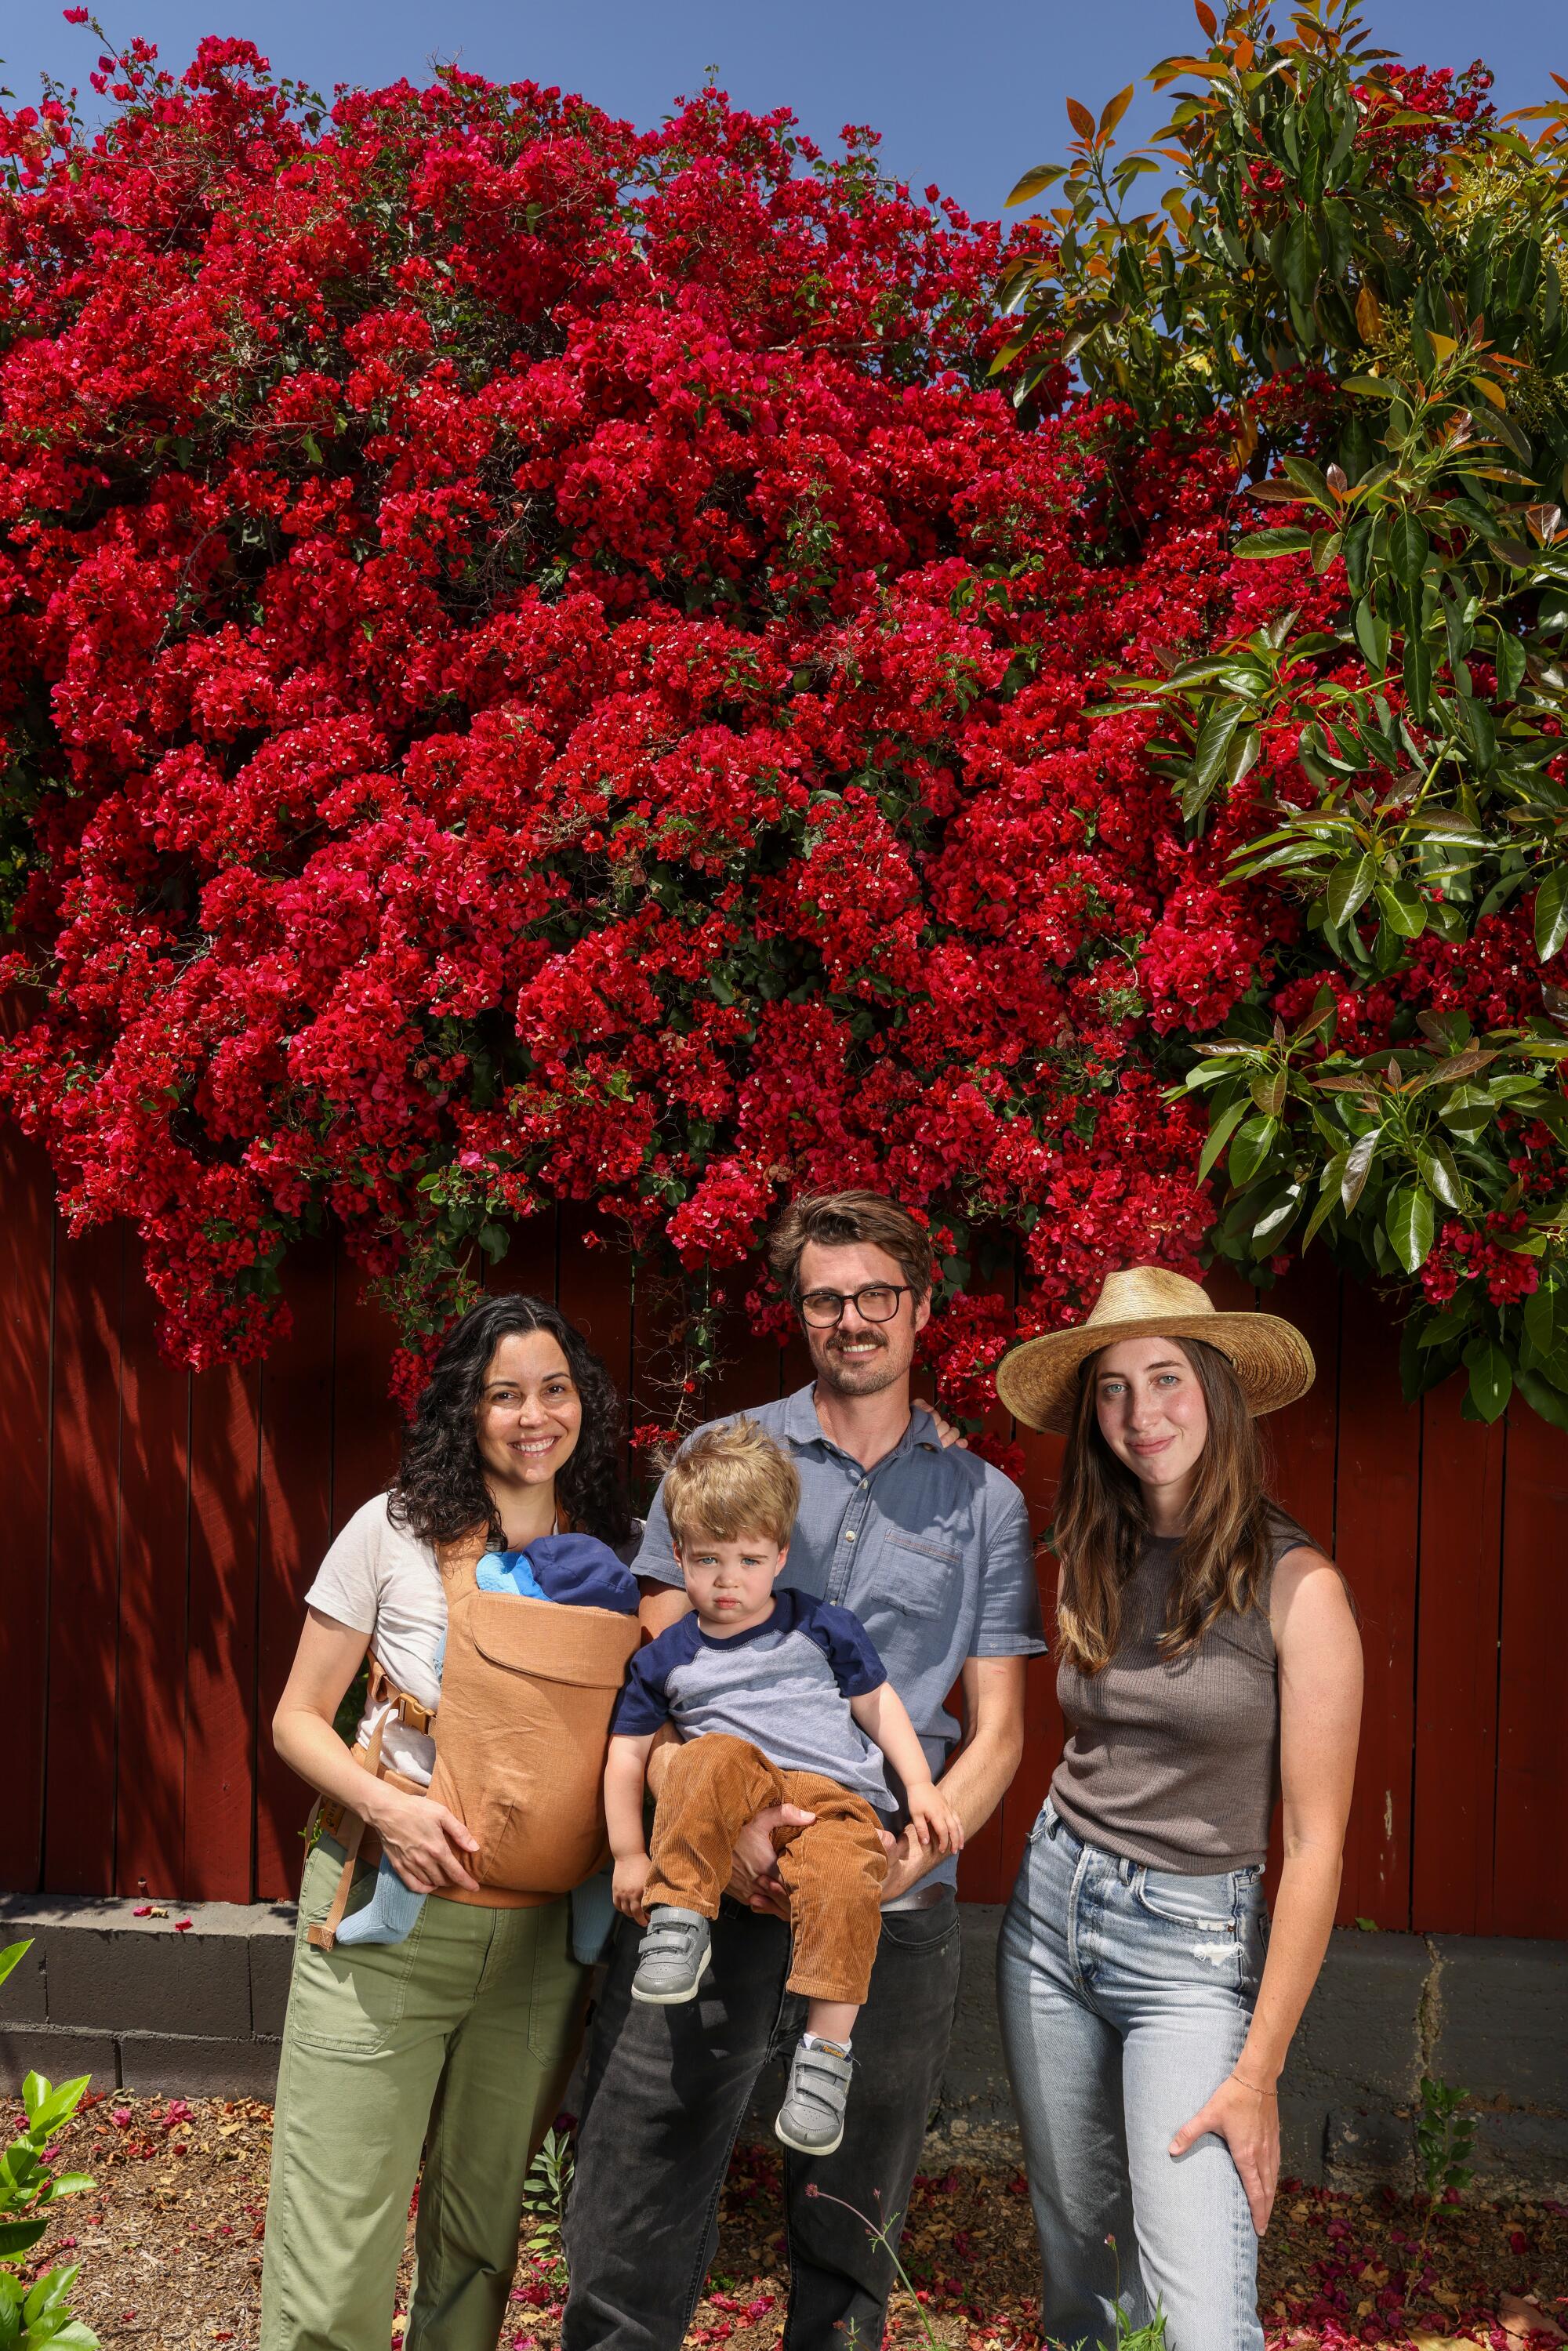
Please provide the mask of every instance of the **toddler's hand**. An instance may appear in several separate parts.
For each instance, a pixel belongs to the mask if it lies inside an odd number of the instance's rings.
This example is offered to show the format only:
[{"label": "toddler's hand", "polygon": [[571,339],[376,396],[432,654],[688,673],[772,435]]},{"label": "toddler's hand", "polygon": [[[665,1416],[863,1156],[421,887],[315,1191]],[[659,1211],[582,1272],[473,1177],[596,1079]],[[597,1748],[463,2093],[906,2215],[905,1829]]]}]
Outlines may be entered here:
[{"label": "toddler's hand", "polygon": [[650,1858],[646,1853],[615,1861],[613,1869],[612,1894],[615,1907],[636,1923],[644,1926],[648,1923],[648,1915],[643,1901],[643,1893],[651,1867]]},{"label": "toddler's hand", "polygon": [[964,1832],[957,1815],[936,1785],[928,1782],[905,1788],[905,1798],[911,1823],[922,1844],[934,1844],[938,1852],[945,1855],[959,1853],[964,1845]]}]

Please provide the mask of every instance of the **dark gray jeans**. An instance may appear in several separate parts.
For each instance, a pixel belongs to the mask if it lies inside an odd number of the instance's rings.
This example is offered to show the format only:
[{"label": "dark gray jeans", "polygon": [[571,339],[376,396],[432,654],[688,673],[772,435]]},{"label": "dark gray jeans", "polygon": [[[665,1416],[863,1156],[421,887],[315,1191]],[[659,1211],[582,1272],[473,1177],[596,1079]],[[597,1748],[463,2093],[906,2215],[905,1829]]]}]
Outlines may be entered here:
[{"label": "dark gray jeans", "polygon": [[[717,2244],[717,2202],[732,2148],[762,2066],[771,2053],[788,2055],[804,2025],[805,2001],[784,1991],[790,1957],[788,1926],[726,1901],[713,1929],[713,1967],[697,2001],[670,2008],[632,2002],[630,1996],[641,1931],[621,1924],[591,2037],[587,2095],[567,2227],[571,2285],[562,2329],[562,2351],[678,2351]],[[791,2279],[783,2351],[847,2351],[852,2325],[860,2351],[880,2351],[894,2271],[890,2253],[873,2241],[865,2221],[901,2223],[945,2064],[958,1988],[959,1929],[956,1900],[949,1892],[929,1908],[884,1915],[869,1996],[852,2036],[856,2066],[841,2147],[830,2158],[785,2157],[785,2203]]]}]

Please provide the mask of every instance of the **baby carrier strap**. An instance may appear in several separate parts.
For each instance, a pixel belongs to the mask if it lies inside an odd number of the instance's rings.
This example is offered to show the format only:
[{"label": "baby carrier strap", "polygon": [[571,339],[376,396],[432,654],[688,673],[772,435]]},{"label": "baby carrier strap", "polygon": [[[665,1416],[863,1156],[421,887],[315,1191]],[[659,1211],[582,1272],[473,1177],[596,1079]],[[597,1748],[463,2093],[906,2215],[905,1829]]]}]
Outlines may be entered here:
[{"label": "baby carrier strap", "polygon": [[[357,1764],[374,1777],[390,1777],[406,1786],[413,1786],[383,1764],[382,1750],[386,1725],[394,1718],[406,1728],[429,1734],[436,1715],[394,1684],[373,1655],[368,1658],[367,1705],[374,1713],[374,1724],[367,1748],[355,1745],[351,1751]],[[307,1939],[312,1947],[331,1952],[351,1891],[355,1868],[367,1830],[364,1817],[343,1803],[320,1797],[308,1824],[338,1838],[343,1844],[345,1856],[330,1906],[322,1923],[308,1928]]]},{"label": "baby carrier strap", "polygon": [[476,1525],[459,1537],[437,1542],[435,1546],[436,1559],[445,1590],[448,1606],[477,1589],[476,1573],[478,1562],[490,1547],[487,1529]]}]

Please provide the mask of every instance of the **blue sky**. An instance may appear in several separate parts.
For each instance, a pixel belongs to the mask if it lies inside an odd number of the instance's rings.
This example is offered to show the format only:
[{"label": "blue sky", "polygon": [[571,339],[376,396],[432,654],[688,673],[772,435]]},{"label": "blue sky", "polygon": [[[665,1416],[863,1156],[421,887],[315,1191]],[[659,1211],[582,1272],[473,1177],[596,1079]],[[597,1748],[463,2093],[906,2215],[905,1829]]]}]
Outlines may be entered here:
[{"label": "blue sky", "polygon": [[[976,215],[995,214],[1025,167],[1060,153],[1067,137],[1062,101],[1069,93],[1094,107],[1165,53],[1187,47],[1197,33],[1190,0],[442,0],[438,8],[402,0],[102,0],[102,18],[112,37],[146,34],[168,64],[183,68],[204,31],[247,35],[278,69],[317,85],[426,78],[431,58],[452,58],[493,78],[558,82],[643,125],[657,121],[677,94],[698,87],[710,64],[737,103],[761,110],[788,103],[811,136],[830,145],[844,122],[868,122],[881,131],[885,164],[918,187],[933,181]],[[1458,0],[1372,0],[1368,14],[1381,45],[1428,64],[1466,65],[1480,48],[1496,73],[1499,103],[1513,107],[1550,94],[1549,70],[1568,73],[1568,10],[1562,0],[1507,0],[1487,11]],[[64,25],[56,0],[9,0],[0,9],[4,82],[20,98],[35,96],[41,68],[85,89],[97,49],[90,34]],[[1123,131],[1134,137],[1163,120],[1163,107],[1144,89]]]}]

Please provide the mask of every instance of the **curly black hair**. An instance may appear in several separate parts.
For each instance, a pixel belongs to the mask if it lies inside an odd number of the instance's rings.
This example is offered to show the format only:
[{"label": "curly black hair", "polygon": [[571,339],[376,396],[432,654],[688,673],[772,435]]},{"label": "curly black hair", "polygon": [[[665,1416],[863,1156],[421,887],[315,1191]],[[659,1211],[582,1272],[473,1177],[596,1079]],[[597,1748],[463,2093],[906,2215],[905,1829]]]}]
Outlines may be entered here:
[{"label": "curly black hair", "polygon": [[515,1333],[548,1332],[562,1348],[582,1405],[581,1432],[577,1446],[556,1477],[556,1488],[563,1514],[579,1530],[614,1545],[626,1541],[632,1523],[623,1479],[624,1414],[622,1400],[600,1358],[554,1304],[528,1295],[496,1295],[475,1305],[456,1323],[440,1351],[404,1439],[399,1472],[388,1499],[392,1521],[430,1543],[455,1540],[482,1522],[496,1544],[504,1543],[496,1502],[486,1482],[476,1437],[476,1416],[486,1372],[501,1340]]}]

